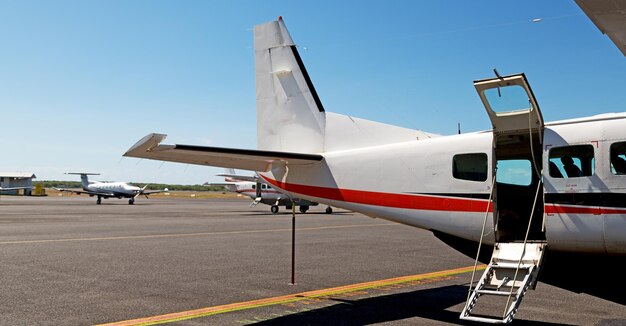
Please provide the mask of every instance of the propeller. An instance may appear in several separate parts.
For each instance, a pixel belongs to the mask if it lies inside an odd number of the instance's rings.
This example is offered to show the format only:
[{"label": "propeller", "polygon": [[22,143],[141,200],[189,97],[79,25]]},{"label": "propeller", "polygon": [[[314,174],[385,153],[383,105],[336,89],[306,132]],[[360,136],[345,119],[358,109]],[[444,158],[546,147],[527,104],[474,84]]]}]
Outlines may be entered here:
[{"label": "propeller", "polygon": [[[147,183],[140,191],[136,193],[137,194],[133,197],[134,199],[138,197],[138,196],[143,194],[148,185]],[[144,194],[144,196],[148,199],[149,197],[148,196]]]}]

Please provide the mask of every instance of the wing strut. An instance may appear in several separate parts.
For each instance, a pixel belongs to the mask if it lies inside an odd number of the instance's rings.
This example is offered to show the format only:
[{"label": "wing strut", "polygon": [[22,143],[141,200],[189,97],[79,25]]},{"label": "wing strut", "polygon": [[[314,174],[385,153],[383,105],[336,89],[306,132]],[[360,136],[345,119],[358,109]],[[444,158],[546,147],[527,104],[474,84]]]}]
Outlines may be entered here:
[{"label": "wing strut", "polygon": [[295,285],[295,227],[296,217],[295,202],[292,201],[292,239],[291,266],[291,281],[290,285]]}]

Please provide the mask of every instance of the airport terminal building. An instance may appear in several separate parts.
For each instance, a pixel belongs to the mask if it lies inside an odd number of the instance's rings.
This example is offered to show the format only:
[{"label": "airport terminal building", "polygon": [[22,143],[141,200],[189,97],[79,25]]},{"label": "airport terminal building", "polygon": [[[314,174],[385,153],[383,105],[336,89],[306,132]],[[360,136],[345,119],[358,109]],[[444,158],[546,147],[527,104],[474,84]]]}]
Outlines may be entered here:
[{"label": "airport terminal building", "polygon": [[[4,188],[17,187],[32,187],[32,180],[36,177],[34,173],[28,172],[0,172],[0,187]],[[3,191],[2,194],[16,195],[22,193],[25,195],[31,195],[31,189],[25,189],[23,190],[11,190]]]}]

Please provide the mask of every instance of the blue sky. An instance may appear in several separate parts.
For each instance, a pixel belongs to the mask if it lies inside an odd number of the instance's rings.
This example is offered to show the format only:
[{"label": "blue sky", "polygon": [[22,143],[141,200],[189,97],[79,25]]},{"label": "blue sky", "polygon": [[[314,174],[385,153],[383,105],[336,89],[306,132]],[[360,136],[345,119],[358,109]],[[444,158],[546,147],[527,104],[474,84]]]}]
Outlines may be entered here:
[{"label": "blue sky", "polygon": [[597,29],[573,1],[132,1],[0,1],[0,127],[2,131],[0,171],[33,171],[40,180],[75,180],[62,173],[76,171],[100,172],[104,180],[197,184],[220,179],[213,176],[222,169],[121,157],[130,146],[149,132],[168,133],[167,143],[246,148],[256,148],[255,98],[252,26],[283,17],[296,44],[326,110],[415,129],[444,134],[454,134],[459,121],[464,132],[490,129],[489,121],[471,81],[494,76],[491,69],[496,67],[502,75],[525,72],[547,121],[605,113],[626,111],[626,59],[610,40]]}]

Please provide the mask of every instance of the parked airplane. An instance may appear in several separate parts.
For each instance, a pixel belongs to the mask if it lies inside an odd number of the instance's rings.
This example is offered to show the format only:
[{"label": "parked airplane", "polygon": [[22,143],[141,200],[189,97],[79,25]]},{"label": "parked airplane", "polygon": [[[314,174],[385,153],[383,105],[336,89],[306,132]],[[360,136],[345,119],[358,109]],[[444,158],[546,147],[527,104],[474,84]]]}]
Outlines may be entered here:
[{"label": "parked airplane", "polygon": [[[588,291],[622,303],[626,301],[622,287],[616,285],[621,269],[602,265],[615,259],[622,264],[626,255],[626,172],[622,162],[626,157],[626,113],[612,113],[576,119],[544,123],[540,109],[524,74],[505,76],[475,81],[474,85],[492,123],[493,130],[449,136],[440,136],[332,113],[325,111],[283,20],[279,20],[254,27],[258,150],[161,144],[167,135],[150,133],[129,149],[124,156],[258,171],[261,180],[290,195],[433,231],[434,235],[460,251],[479,258],[487,252],[488,266],[477,283],[472,279],[468,300],[461,315],[463,319],[485,322],[511,322],[527,289],[534,289],[540,269],[543,280],[577,291]],[[473,310],[482,297],[491,295],[504,298],[502,314],[489,317],[476,315]],[[601,277],[593,277],[591,272],[601,273]]]},{"label": "parked airplane", "polygon": [[[297,198],[293,198],[275,189],[268,184],[260,181],[259,176],[247,176],[236,174],[234,169],[226,169],[225,173],[218,174],[216,175],[225,177],[225,182],[221,183],[210,183],[211,186],[223,186],[230,191],[239,193],[250,197],[253,201],[250,207],[256,206],[259,202],[271,206],[271,212],[275,214],[279,212],[279,206],[284,206],[287,210],[291,210],[294,203],[298,206],[301,213],[306,213],[311,206],[317,206],[319,203]],[[326,214],[332,214],[332,209],[329,205],[325,210]]]},{"label": "parked airplane", "polygon": [[108,199],[109,198],[129,198],[128,204],[133,205],[135,200],[138,196],[143,195],[148,199],[148,195],[156,193],[167,192],[167,187],[163,190],[152,190],[146,191],[147,184],[142,188],[130,185],[125,182],[108,182],[90,181],[88,178],[89,175],[99,175],[99,173],[67,173],[65,174],[77,175],[81,176],[82,187],[83,191],[64,188],[53,188],[59,191],[80,194],[88,194],[90,197],[97,196],[96,204],[101,204],[102,198]]}]

